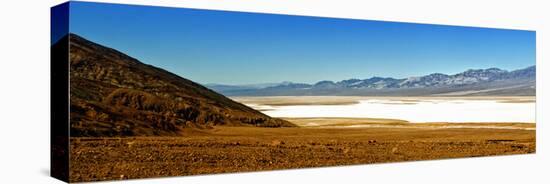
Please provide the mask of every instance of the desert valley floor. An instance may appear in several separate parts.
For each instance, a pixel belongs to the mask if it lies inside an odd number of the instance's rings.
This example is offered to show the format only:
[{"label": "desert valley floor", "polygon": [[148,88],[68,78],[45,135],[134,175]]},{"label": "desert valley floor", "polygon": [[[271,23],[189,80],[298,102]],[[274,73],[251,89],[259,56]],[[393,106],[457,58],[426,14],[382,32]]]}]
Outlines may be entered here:
[{"label": "desert valley floor", "polygon": [[[70,181],[93,181],[111,179],[125,179],[235,172],[345,165],[469,157],[534,153],[536,145],[534,122],[504,122],[452,123],[444,122],[412,123],[399,119],[324,117],[286,117],[285,119],[299,126],[282,128],[238,127],[222,126],[184,129],[181,137],[129,137],[125,138],[73,137],[70,141]],[[248,104],[279,106],[284,105],[340,105],[357,103],[354,97],[345,98],[313,99],[296,98],[289,100],[256,97],[235,99],[243,103]],[[534,103],[534,97],[493,98],[502,103]],[[472,97],[464,100],[479,100],[479,97]]]}]

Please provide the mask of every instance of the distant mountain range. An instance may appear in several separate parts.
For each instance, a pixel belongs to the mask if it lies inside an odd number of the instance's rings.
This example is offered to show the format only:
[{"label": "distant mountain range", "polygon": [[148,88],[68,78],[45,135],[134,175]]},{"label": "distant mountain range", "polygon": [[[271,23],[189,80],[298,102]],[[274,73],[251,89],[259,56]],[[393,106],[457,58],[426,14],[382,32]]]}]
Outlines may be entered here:
[{"label": "distant mountain range", "polygon": [[[204,128],[216,125],[235,126],[250,126],[269,127],[296,126],[284,120],[270,117],[245,105],[234,101],[199,84],[154,66],[148,65],[113,49],[92,42],[74,34],[69,34],[52,46],[52,54],[57,55],[67,55],[67,43],[69,47],[70,66],[70,133],[72,137],[87,136],[164,136],[183,135],[183,128]],[[62,122],[58,122],[57,126],[67,126]]]},{"label": "distant mountain range", "polygon": [[497,68],[479,69],[472,69],[452,75],[437,73],[422,76],[399,79],[388,77],[374,77],[366,79],[349,79],[336,82],[332,81],[320,81],[314,84],[286,82],[277,84],[263,85],[233,85],[211,84],[205,86],[225,95],[232,96],[279,96],[294,95],[298,96],[307,95],[340,95],[379,96],[411,96],[434,95],[465,96],[531,96],[535,95],[536,66],[532,66],[525,68],[512,71],[508,71]]}]

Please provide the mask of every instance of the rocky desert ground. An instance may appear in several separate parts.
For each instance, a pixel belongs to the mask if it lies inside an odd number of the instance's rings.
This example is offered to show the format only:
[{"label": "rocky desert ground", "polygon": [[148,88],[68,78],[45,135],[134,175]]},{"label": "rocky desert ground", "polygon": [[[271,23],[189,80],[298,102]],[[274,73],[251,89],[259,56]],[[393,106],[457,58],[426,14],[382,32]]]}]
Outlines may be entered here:
[{"label": "rocky desert ground", "polygon": [[281,128],[233,127],[216,126],[211,128],[183,130],[184,136],[178,137],[81,138],[70,138],[70,180],[74,182],[172,176],[255,171],[332,166],[439,159],[534,153],[536,147],[535,130],[517,129],[455,128],[438,129],[417,127],[401,128],[307,128],[301,127]]}]

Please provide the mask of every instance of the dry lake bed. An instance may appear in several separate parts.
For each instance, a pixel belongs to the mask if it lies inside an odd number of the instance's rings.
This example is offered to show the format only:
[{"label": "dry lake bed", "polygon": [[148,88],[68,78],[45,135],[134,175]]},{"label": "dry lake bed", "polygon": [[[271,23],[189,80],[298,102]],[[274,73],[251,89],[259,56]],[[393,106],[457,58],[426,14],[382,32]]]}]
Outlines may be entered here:
[{"label": "dry lake bed", "polygon": [[[358,97],[336,96],[277,96],[275,97],[235,97],[233,99],[263,112],[264,113],[273,117],[288,118],[353,118],[386,119],[410,122],[411,123],[433,123],[437,122],[456,123],[478,123],[482,122],[487,123],[535,123],[535,97],[528,96],[510,97]],[[312,125],[316,122],[311,122]]]}]

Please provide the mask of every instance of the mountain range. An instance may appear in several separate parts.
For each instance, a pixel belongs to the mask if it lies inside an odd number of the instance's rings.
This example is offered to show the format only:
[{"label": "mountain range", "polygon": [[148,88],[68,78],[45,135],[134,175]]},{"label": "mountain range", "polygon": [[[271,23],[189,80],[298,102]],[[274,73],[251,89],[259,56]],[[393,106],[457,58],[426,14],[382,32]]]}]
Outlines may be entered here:
[{"label": "mountain range", "polygon": [[145,64],[131,57],[116,50],[100,45],[74,34],[69,34],[52,46],[52,53],[57,54],[68,53],[63,45],[68,43],[69,47],[70,103],[70,136],[162,136],[181,135],[185,128],[206,128],[217,125],[232,126],[250,126],[269,127],[296,126],[284,120],[270,117],[260,112],[226,97],[199,84],[157,67]]},{"label": "mountain range", "polygon": [[503,70],[498,68],[478,69],[472,69],[459,73],[451,75],[439,73],[433,73],[428,75],[398,79],[389,77],[374,77],[366,79],[349,79],[335,82],[326,80],[311,84],[301,83],[285,82],[264,87],[249,87],[254,85],[231,85],[211,84],[206,86],[216,91],[229,96],[282,96],[290,95],[294,96],[307,95],[330,95],[401,96],[439,95],[462,96],[483,96],[487,95],[496,96],[530,96],[535,95],[536,89],[535,85],[536,75],[536,66],[531,66],[526,68],[510,71]]}]

